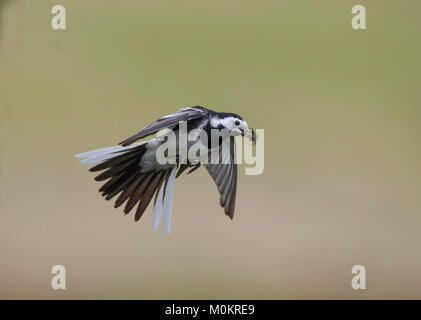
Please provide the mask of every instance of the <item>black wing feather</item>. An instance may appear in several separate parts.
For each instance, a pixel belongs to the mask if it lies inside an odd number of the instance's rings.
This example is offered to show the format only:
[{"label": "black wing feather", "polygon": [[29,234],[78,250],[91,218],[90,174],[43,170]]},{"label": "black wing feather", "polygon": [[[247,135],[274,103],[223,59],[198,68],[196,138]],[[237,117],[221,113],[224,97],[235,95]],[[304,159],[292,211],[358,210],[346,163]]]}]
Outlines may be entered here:
[{"label": "black wing feather", "polygon": [[161,130],[168,128],[172,129],[181,121],[187,121],[198,118],[203,117],[208,114],[208,109],[197,106],[181,109],[178,111],[169,115],[163,117],[148,125],[141,130],[136,134],[119,143],[123,146],[127,146],[131,144],[140,139],[142,139],[148,136],[156,133]]},{"label": "black wing feather", "polygon": [[220,195],[220,204],[224,209],[226,215],[233,219],[235,210],[235,205],[237,185],[237,178],[238,172],[237,165],[235,162],[235,141],[234,137],[230,137],[230,163],[226,164],[222,163],[223,156],[222,152],[223,148],[220,148],[219,153],[219,164],[212,164],[210,159],[208,164],[204,164],[205,168],[206,168],[216,184]]}]

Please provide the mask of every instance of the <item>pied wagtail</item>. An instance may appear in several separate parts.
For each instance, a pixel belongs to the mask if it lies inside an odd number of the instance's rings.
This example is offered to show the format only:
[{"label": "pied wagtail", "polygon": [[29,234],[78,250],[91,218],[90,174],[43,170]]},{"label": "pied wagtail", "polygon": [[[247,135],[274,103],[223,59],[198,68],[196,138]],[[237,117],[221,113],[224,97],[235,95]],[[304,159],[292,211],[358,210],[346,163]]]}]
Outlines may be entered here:
[{"label": "pied wagtail", "polygon": [[[84,164],[98,163],[89,170],[93,172],[103,171],[94,179],[98,181],[108,180],[99,190],[107,201],[119,194],[115,204],[116,209],[127,201],[124,210],[125,214],[129,213],[138,202],[134,220],[139,220],[155,194],[155,199],[153,215],[153,228],[157,229],[162,214],[165,232],[169,235],[174,182],[187,168],[191,168],[188,174],[199,168],[201,162],[216,183],[220,196],[220,204],[224,209],[226,215],[233,219],[235,208],[235,203],[237,184],[237,165],[235,161],[235,143],[234,136],[240,135],[250,137],[254,143],[256,137],[253,129],[249,129],[247,123],[241,116],[231,113],[216,112],[200,106],[196,106],[181,109],[174,113],[167,115],[148,125],[134,135],[123,141],[117,146],[93,150],[76,155]],[[157,150],[166,140],[161,136],[142,142],[137,141],[154,134],[163,129],[170,129],[178,135],[182,121],[187,125],[187,135],[195,129],[204,130],[209,138],[213,134],[212,129],[227,130],[229,134],[228,162],[208,161],[204,163],[203,158],[193,159],[189,158],[186,162],[182,162],[178,156],[181,150],[177,149],[177,160],[173,163],[160,164],[157,160]],[[208,143],[207,148],[209,158],[212,149],[216,147],[221,151],[222,140],[218,138],[217,146]],[[225,156],[219,153],[219,161]]]}]

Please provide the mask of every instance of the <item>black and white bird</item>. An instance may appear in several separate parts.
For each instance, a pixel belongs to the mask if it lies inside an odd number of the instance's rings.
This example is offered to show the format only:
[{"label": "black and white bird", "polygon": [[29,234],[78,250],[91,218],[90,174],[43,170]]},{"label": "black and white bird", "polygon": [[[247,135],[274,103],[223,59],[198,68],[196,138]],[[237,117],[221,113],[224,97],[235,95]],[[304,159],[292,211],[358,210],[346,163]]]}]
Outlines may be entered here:
[{"label": "black and white bird", "polygon": [[[253,129],[249,129],[247,123],[241,116],[231,113],[216,112],[200,106],[196,106],[181,109],[174,113],[165,116],[146,126],[136,134],[121,142],[116,146],[93,150],[75,155],[79,158],[83,158],[80,163],[89,164],[98,163],[89,170],[93,172],[103,171],[94,179],[98,181],[106,181],[99,190],[107,201],[118,195],[114,207],[119,207],[126,202],[124,210],[126,215],[138,204],[135,215],[135,221],[139,220],[155,194],[153,214],[153,228],[157,230],[162,215],[165,232],[169,235],[171,218],[173,192],[175,179],[188,168],[190,173],[199,168],[202,163],[216,183],[220,196],[220,204],[224,209],[226,215],[233,219],[235,207],[237,184],[237,165],[235,159],[235,141],[234,136],[247,136],[255,138]],[[178,136],[182,122],[187,125],[187,135],[195,129],[204,130],[210,138],[212,134],[212,129],[226,129],[229,133],[229,143],[228,154],[218,153],[219,161],[203,161],[203,154],[196,159],[188,158],[186,162],[181,160],[182,149],[177,148],[175,162],[162,164],[157,161],[157,150],[165,141],[164,136],[157,136],[141,143],[137,141],[155,134],[164,129],[171,129]],[[206,147],[208,160],[212,155],[211,151],[218,147],[221,152],[222,141],[218,137],[216,145],[208,142]],[[191,148],[191,143],[187,143],[186,149]]]}]

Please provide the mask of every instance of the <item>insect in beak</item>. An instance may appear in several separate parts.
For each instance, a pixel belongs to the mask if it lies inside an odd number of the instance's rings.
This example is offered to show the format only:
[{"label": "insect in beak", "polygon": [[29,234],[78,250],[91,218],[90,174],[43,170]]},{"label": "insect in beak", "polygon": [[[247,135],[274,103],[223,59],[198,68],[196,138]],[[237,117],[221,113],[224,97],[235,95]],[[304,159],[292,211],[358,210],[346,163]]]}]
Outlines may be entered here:
[{"label": "insect in beak", "polygon": [[242,135],[248,138],[252,141],[253,144],[256,144],[257,136],[254,129],[250,128],[248,129],[242,130]]}]

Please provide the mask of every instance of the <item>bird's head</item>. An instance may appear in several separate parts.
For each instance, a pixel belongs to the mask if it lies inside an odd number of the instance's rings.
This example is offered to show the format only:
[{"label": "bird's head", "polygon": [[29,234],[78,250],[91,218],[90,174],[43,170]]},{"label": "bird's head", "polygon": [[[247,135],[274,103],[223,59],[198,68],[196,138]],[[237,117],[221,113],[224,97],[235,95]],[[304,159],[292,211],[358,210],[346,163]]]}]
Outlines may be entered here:
[{"label": "bird's head", "polygon": [[231,135],[236,136],[240,136],[240,135],[244,136],[248,129],[248,125],[246,121],[240,116],[235,114],[229,113],[219,113],[217,117],[211,119],[211,127],[219,129],[225,129],[229,131]]}]

